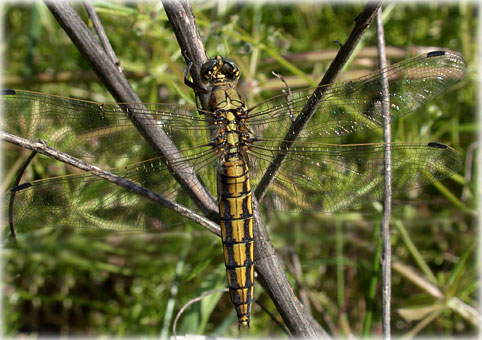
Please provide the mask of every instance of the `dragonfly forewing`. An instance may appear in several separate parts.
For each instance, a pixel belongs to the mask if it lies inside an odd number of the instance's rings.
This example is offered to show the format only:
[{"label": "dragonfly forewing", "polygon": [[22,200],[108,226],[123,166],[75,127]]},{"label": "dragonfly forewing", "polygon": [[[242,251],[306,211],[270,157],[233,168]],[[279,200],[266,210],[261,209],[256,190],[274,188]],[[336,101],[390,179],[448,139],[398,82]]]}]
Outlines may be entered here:
[{"label": "dragonfly forewing", "polygon": [[[3,116],[1,120],[1,127],[3,131],[22,136],[31,140],[44,140],[51,146],[77,157],[90,160],[129,158],[141,156],[149,147],[147,143],[130,120],[129,115],[135,114],[137,119],[160,127],[177,143],[179,148],[191,147],[210,140],[213,128],[212,121],[212,114],[206,112],[202,117],[198,117],[198,109],[186,105],[164,104],[127,104],[99,103],[73,99],[33,92],[16,90],[9,90],[2,93]],[[112,163],[107,166],[116,166]]]},{"label": "dragonfly forewing", "polygon": [[[358,79],[329,86],[326,94],[316,109],[312,118],[302,132],[301,137],[309,138],[332,137],[343,136],[368,129],[378,128],[382,126],[383,116],[381,109],[382,97],[380,87],[380,78],[382,73],[386,76],[389,82],[390,100],[390,114],[393,120],[401,117],[415,110],[428,102],[450,87],[464,76],[466,68],[465,60],[459,55],[451,52],[437,51],[406,60]],[[315,88],[293,91],[290,99],[283,95],[279,95],[249,109],[250,115],[250,127],[255,131],[256,135],[266,138],[279,138],[284,136],[293,122],[302,111],[307,101],[313,93]]]}]

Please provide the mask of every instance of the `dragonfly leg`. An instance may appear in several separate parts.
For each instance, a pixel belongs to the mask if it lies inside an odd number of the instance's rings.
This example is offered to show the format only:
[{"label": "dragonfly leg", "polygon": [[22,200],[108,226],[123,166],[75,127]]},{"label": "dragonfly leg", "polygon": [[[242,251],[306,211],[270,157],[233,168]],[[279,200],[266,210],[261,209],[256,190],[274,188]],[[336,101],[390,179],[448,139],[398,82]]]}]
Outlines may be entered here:
[{"label": "dragonfly leg", "polygon": [[198,93],[203,94],[207,93],[209,91],[189,80],[188,78],[190,70],[193,64],[192,60],[188,57],[186,49],[185,51],[184,49],[182,53],[188,64],[185,71],[184,77],[184,81],[185,85],[191,88],[195,91],[196,95],[196,97]]},{"label": "dragonfly leg", "polygon": [[[201,108],[199,94],[205,94],[209,91],[199,86],[190,80],[188,78],[189,73],[191,68],[193,64],[192,60],[188,57],[186,49],[185,51],[184,49],[182,53],[188,64],[185,71],[184,77],[184,81],[185,85],[193,89],[195,93],[196,101],[196,106],[198,109]],[[203,112],[198,110],[198,113],[202,116]]]}]

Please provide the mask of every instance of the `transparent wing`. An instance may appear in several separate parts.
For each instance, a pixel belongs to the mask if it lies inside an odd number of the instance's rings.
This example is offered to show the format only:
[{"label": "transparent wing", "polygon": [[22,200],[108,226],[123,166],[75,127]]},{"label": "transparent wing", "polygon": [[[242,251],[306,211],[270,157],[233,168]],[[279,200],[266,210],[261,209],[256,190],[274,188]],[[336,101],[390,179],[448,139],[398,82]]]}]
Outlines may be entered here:
[{"label": "transparent wing", "polygon": [[197,109],[189,106],[170,104],[106,104],[79,100],[26,91],[12,90],[6,90],[1,92],[3,115],[0,120],[0,128],[4,131],[32,140],[45,140],[51,146],[80,158],[95,159],[105,157],[106,159],[137,156],[149,147],[128,117],[119,105],[128,107],[130,113],[136,113],[138,119],[143,121],[147,124],[154,124],[163,129],[175,142],[179,142],[178,148],[188,147],[185,143],[192,141],[196,143],[207,142],[211,136],[212,124],[212,115],[208,112],[201,116],[197,113]]},{"label": "transparent wing", "polygon": [[[331,86],[317,108],[312,118],[303,131],[302,137],[332,137],[346,135],[363,130],[381,127],[383,116],[381,110],[380,73],[383,72],[389,81],[390,101],[390,112],[392,119],[396,119],[420,107],[444,91],[462,78],[465,72],[466,65],[462,57],[451,52],[437,51],[400,62],[380,71],[375,72],[359,79],[338,84]],[[294,120],[298,116],[316,88],[311,88],[297,91],[293,91],[292,97],[288,98],[284,95],[279,95],[249,109],[250,115],[249,123],[252,129],[258,137],[271,138],[283,138]]]},{"label": "transparent wing", "polygon": [[[338,145],[315,143],[299,144],[292,149],[269,188],[262,202],[263,205],[280,210],[314,212],[329,212],[365,204],[383,197],[384,175],[384,144]],[[438,143],[422,144],[391,144],[392,160],[393,194],[405,192],[424,185],[439,181],[459,171],[462,166],[462,159],[459,153],[446,145]],[[276,142],[267,142],[254,146],[250,155],[250,170],[253,187],[258,183],[267,167],[279,149]]]},{"label": "transparent wing", "polygon": [[[333,211],[380,198],[382,194],[383,144],[339,146],[309,142],[310,138],[305,138],[292,149],[270,187],[265,199],[268,206],[284,210],[319,211]],[[30,139],[45,139],[50,145],[77,156],[92,158],[103,156],[110,158],[129,157],[138,154],[146,144],[118,105],[88,102],[24,91],[4,91],[3,96],[3,108],[2,129]],[[171,221],[170,212],[160,212],[159,208],[141,198],[90,173],[32,182],[31,186],[15,193],[15,211],[16,225],[25,227],[42,225],[101,228],[106,229],[141,229]],[[304,132],[304,137],[338,136],[381,125],[379,71],[370,76],[331,87]],[[447,52],[435,52],[408,60],[384,70],[390,81],[391,107],[393,118],[403,115],[422,105],[461,78],[465,70],[465,64],[460,56]],[[218,156],[207,144],[212,134],[212,115],[207,112],[202,116],[192,116],[193,107],[165,104],[148,104],[144,106],[129,105],[131,112],[135,112],[148,123],[158,125],[171,136],[185,153],[186,160],[181,164],[193,166],[199,176],[192,175],[192,181],[202,181],[214,191],[216,171],[213,165]],[[256,135],[256,142],[250,154],[251,179],[254,188],[277,151],[282,137],[312,93],[313,89],[297,91],[288,99],[282,95],[271,99],[251,109],[249,123]],[[458,171],[462,161],[456,151],[441,144],[425,145],[392,144],[393,162],[394,192],[399,192],[437,181]],[[188,201],[176,181],[172,178],[162,160],[156,159],[113,171],[147,188],[187,205]]]},{"label": "transparent wing", "polygon": [[[8,218],[10,199],[14,195],[13,214],[16,231],[27,232],[39,227],[58,227],[124,230],[139,230],[160,228],[166,225],[170,225],[180,220],[177,214],[127,190],[95,175],[95,171],[81,174],[63,176],[22,184],[5,196],[3,202],[4,216]],[[109,171],[167,198],[190,208],[194,208],[189,199],[178,183],[172,176],[162,158],[157,158]],[[217,158],[216,152],[210,146],[200,146],[183,151],[185,158],[171,161],[169,165],[180,165],[181,170],[192,166],[198,175],[194,175],[189,171],[185,171],[189,182],[201,182],[213,191],[216,181],[216,168],[213,164]]]}]

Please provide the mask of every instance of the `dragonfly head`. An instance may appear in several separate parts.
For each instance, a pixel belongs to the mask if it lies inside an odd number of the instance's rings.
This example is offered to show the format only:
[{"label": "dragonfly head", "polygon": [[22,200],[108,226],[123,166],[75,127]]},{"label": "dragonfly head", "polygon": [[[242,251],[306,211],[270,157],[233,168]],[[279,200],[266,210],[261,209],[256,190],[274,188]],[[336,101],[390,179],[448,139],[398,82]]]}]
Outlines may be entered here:
[{"label": "dragonfly head", "polygon": [[209,60],[202,65],[201,70],[201,76],[204,81],[213,85],[233,84],[239,79],[240,75],[240,71],[235,61],[229,58],[222,57],[217,55],[215,58]]}]

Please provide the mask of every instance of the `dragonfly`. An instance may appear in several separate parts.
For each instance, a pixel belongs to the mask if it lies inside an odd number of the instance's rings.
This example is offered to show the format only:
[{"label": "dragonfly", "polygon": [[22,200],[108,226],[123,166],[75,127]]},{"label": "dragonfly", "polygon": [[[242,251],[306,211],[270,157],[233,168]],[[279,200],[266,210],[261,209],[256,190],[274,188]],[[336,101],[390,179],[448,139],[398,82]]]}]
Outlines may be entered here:
[{"label": "dragonfly", "polygon": [[[381,127],[383,120],[380,78],[382,73],[389,81],[391,119],[397,119],[417,109],[456,83],[464,76],[466,65],[461,55],[447,51],[434,51],[401,62],[358,79],[329,85],[312,118],[289,149],[284,146],[290,137],[290,129],[317,88],[302,89],[270,98],[250,108],[235,87],[241,75],[239,68],[233,60],[219,56],[208,60],[201,68],[201,77],[208,90],[202,90],[185,78],[186,84],[194,89],[197,95],[204,91],[208,96],[208,106],[205,110],[197,106],[158,103],[150,104],[121,104],[92,102],[20,90],[2,90],[2,107],[1,130],[33,140],[44,140],[49,145],[79,158],[104,162],[112,173],[189,207],[194,205],[171,173],[172,168],[193,170],[184,172],[189,183],[201,185],[217,195],[223,249],[230,297],[237,313],[239,325],[250,325],[254,283],[253,232],[253,197],[265,174],[282,150],[286,155],[263,194],[260,204],[277,210],[307,212],[330,212],[360,205],[383,198],[384,144],[332,144],[321,142],[322,138],[346,136],[358,132]],[[5,203],[14,195],[12,214],[17,231],[28,232],[43,227],[91,228],[113,230],[150,230],[177,220],[178,215],[99,177],[94,171],[32,181],[13,187],[6,196]],[[442,143],[432,142],[423,144],[390,143],[392,161],[393,193],[400,193],[441,180],[459,171],[462,165],[461,156],[456,150]],[[129,159],[141,157],[148,146],[126,114],[126,108],[140,120],[160,128],[173,140],[179,151],[171,157],[161,156],[128,165]]]}]

